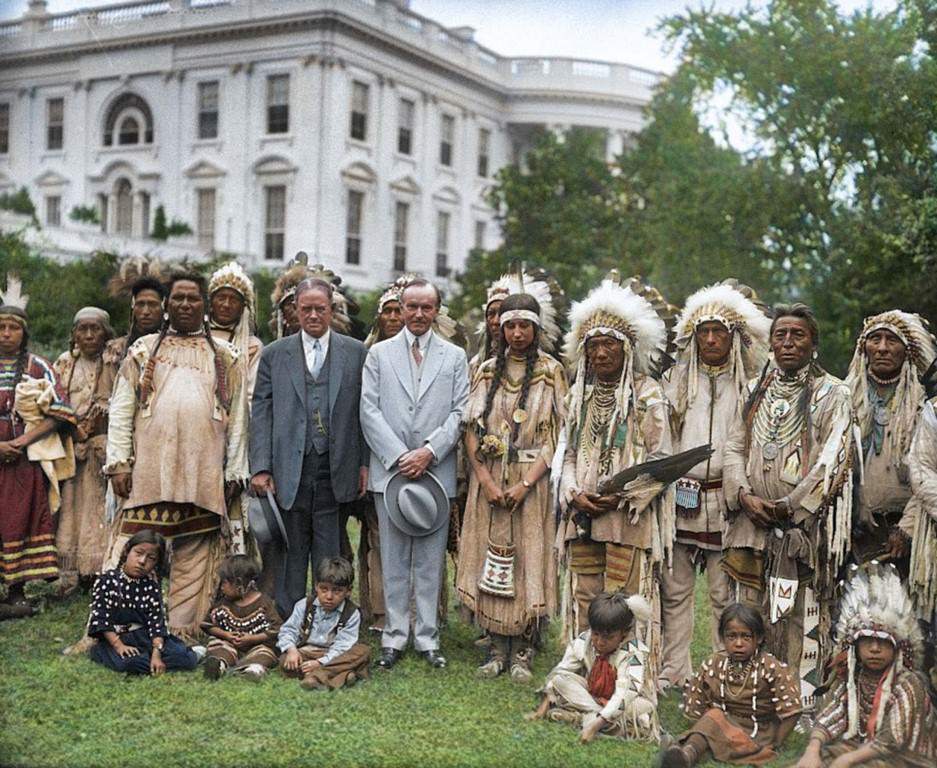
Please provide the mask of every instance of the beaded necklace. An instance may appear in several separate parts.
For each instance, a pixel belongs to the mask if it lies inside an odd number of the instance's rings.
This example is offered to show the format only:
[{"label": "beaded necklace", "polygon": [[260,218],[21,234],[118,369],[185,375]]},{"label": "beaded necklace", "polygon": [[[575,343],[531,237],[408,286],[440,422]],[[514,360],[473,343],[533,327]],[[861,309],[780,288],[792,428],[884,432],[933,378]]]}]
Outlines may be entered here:
[{"label": "beaded necklace", "polygon": [[731,662],[727,653],[720,666],[719,686],[720,698],[720,705],[724,712],[727,712],[726,703],[726,691],[734,698],[739,696],[744,690],[748,680],[752,678],[752,694],[751,698],[752,710],[751,717],[753,728],[750,736],[754,739],[757,735],[759,726],[756,715],[757,709],[758,669],[758,657],[757,653],[745,663]]}]

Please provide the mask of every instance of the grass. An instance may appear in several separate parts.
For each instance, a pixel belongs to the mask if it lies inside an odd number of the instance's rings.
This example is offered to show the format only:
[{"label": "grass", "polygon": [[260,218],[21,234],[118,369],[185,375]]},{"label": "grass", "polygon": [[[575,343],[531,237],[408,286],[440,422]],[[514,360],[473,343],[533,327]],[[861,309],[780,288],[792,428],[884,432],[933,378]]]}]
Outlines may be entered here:
[{"label": "grass", "polygon": [[[105,670],[84,658],[63,657],[61,650],[80,637],[87,615],[87,599],[79,598],[54,605],[39,617],[0,624],[0,766],[90,768],[267,766],[529,766],[649,766],[657,749],[649,745],[602,738],[587,746],[578,745],[576,729],[558,724],[525,722],[522,715],[536,707],[535,685],[519,686],[503,676],[492,682],[473,678],[482,653],[472,645],[477,630],[458,621],[453,609],[441,643],[450,667],[441,673],[410,652],[390,674],[375,671],[370,682],[338,693],[307,692],[274,671],[260,684],[228,678],[210,684],[200,672],[170,674],[159,678],[131,678]],[[702,579],[697,584],[697,618],[693,646],[694,663],[707,654],[709,606]],[[664,729],[676,734],[687,726],[677,707],[677,694],[663,697],[660,708]],[[533,664],[537,686],[561,654],[555,637]],[[795,734],[775,767],[792,761],[803,747],[803,739]]]}]

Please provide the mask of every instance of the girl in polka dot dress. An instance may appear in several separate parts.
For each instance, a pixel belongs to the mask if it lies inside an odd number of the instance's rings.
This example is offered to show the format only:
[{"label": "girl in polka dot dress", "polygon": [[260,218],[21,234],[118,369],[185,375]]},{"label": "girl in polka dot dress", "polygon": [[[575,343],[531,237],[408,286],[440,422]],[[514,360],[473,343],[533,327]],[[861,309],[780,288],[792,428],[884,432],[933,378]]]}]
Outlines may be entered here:
[{"label": "girl in polka dot dress", "polygon": [[801,711],[799,680],[789,667],[761,649],[765,633],[763,618],[752,608],[736,603],[726,608],[720,617],[719,632],[724,648],[705,661],[696,675],[688,681],[684,690],[682,710],[694,723],[662,756],[661,768],[688,768],[708,758],[729,763],[760,766],[776,757],[776,751],[792,730]]},{"label": "girl in polka dot dress", "polygon": [[117,567],[102,574],[94,584],[88,630],[88,635],[98,641],[89,651],[92,660],[116,671],[137,674],[159,675],[165,671],[195,669],[198,660],[196,654],[167,630],[159,578],[165,559],[165,541],[161,535],[151,530],[144,530],[135,534],[124,547]]}]

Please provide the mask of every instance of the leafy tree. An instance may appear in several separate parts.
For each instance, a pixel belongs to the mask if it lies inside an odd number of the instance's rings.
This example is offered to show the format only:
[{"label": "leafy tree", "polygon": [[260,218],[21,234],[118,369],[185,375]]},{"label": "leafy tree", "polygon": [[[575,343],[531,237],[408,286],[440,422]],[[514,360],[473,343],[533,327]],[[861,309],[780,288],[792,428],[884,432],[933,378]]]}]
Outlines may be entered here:
[{"label": "leafy tree", "polygon": [[164,207],[161,204],[156,207],[155,211],[152,231],[151,235],[152,239],[159,241],[166,241],[169,236],[167,229],[167,221]]},{"label": "leafy tree", "polygon": [[[828,0],[773,0],[760,10],[750,6],[739,12],[690,11],[665,21],[661,27],[671,43],[681,49],[680,82],[690,84],[695,105],[712,105],[718,96],[729,101],[729,111],[751,138],[748,163],[761,163],[782,193],[763,200],[770,209],[764,247],[787,297],[802,297],[818,309],[824,334],[825,357],[834,370],[843,371],[863,315],[886,308],[901,307],[933,314],[937,307],[929,263],[919,246],[930,237],[933,198],[937,115],[937,68],[933,55],[935,8],[926,0],[903,0],[893,12],[879,14],[870,9],[844,15]],[[727,195],[739,192],[735,184],[728,185]]]},{"label": "leafy tree", "polygon": [[624,267],[628,273],[646,271],[646,265],[625,250],[628,228],[627,211],[632,202],[612,168],[604,161],[604,148],[595,132],[573,129],[561,137],[548,132],[542,134],[527,155],[523,165],[510,165],[499,170],[487,201],[497,212],[505,242],[495,251],[472,251],[464,272],[458,278],[462,292],[453,302],[454,315],[483,303],[486,286],[516,262],[548,269],[574,298],[580,298],[612,267]]}]

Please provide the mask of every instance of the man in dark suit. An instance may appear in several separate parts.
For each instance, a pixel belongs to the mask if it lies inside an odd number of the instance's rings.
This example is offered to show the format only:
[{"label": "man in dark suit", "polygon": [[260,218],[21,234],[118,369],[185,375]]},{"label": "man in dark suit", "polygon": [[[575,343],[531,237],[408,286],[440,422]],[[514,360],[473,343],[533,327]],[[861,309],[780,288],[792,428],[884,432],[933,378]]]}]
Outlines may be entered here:
[{"label": "man in dark suit", "polygon": [[358,424],[362,369],[367,351],[361,342],[330,330],[333,308],[333,287],[322,279],[308,278],[297,285],[295,299],[301,332],[278,340],[262,351],[253,397],[250,437],[250,466],[252,491],[261,496],[271,489],[282,512],[288,539],[288,551],[274,554],[276,574],[276,604],[282,615],[289,615],[297,601],[306,595],[310,556],[313,573],[320,560],[340,555],[339,505],[363,496],[367,487],[369,453]]}]

